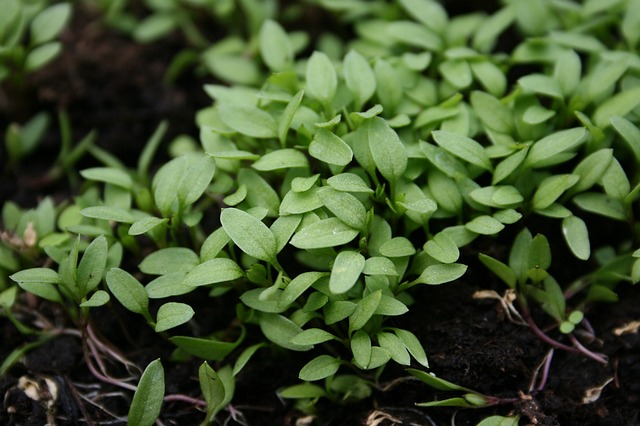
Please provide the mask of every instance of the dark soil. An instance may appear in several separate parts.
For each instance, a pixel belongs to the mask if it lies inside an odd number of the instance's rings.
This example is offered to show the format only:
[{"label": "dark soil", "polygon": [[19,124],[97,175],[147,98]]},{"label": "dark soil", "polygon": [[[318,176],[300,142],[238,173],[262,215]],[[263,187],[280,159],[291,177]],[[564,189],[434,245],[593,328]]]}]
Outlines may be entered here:
[{"label": "dark soil", "polygon": [[[415,292],[416,308],[393,324],[414,331],[426,348],[433,374],[481,393],[503,399],[504,404],[485,409],[419,408],[415,403],[458,396],[433,390],[391,364],[383,374],[371,397],[345,406],[321,400],[312,416],[299,411],[293,402],[278,398],[277,390],[297,382],[298,369],[308,361],[307,355],[263,348],[239,375],[233,405],[221,414],[219,423],[229,425],[452,425],[473,425],[491,414],[520,414],[524,424],[555,425],[640,425],[640,336],[637,329],[618,336],[614,331],[640,318],[640,291],[630,286],[619,287],[620,303],[596,305],[587,315],[597,338],[586,346],[607,355],[610,363],[603,365],[575,353],[554,351],[547,381],[540,387],[540,374],[535,375],[550,349],[527,328],[510,322],[495,299],[473,299],[475,291],[493,289],[502,294],[504,288],[469,255],[465,262],[472,265],[467,281],[443,286],[426,286]],[[170,86],[161,82],[168,62],[178,49],[181,41],[172,39],[156,45],[141,46],[96,24],[95,16],[88,12],[74,19],[74,24],[64,36],[65,55],[32,79],[27,91],[29,104],[6,113],[3,124],[28,117],[27,110],[68,111],[76,140],[94,128],[98,131],[98,145],[131,165],[148,137],[162,119],[170,121],[170,136],[184,133],[198,137],[193,120],[195,111],[210,102],[200,89],[203,82],[189,77]],[[98,380],[86,366],[81,336],[70,333],[57,336],[32,350],[0,380],[0,425],[40,425],[53,421],[58,425],[93,424],[125,424],[132,393]],[[149,328],[133,329],[127,324],[141,323],[139,318],[114,304],[95,310],[92,326],[101,341],[109,343],[141,369],[158,356],[163,359],[168,393],[200,398],[196,360],[173,363],[169,359],[174,348]],[[56,153],[59,137],[52,131],[41,150],[29,160],[29,165],[2,178],[0,199],[31,205],[54,189],[63,195],[73,192],[67,186],[41,180]],[[195,320],[204,334],[216,330],[227,330],[232,341],[237,332],[233,295],[214,300],[197,293],[189,301],[198,314]],[[45,319],[58,328],[73,327],[62,311],[48,303],[23,298],[19,304],[30,309],[16,314],[27,324]],[[203,420],[203,413],[188,401],[166,402],[161,420],[164,425],[197,425]],[[6,318],[0,318],[0,360],[5,360],[14,349],[36,341],[36,337],[20,334]],[[126,377],[139,371],[129,372],[121,363],[106,365],[113,377]],[[24,393],[26,377],[39,389],[38,401]],[[599,397],[585,403],[585,393],[607,383]],[[246,345],[260,341],[259,330],[250,326]],[[53,382],[58,389],[57,403],[47,407]],[[541,329],[552,323],[542,314],[533,312]],[[548,334],[563,339],[554,329]]]}]

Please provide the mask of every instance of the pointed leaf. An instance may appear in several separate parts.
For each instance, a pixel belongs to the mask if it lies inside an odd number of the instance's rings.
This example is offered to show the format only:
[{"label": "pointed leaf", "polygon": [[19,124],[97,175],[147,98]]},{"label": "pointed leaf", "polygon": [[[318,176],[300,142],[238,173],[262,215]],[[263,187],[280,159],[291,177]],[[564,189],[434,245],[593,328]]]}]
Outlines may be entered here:
[{"label": "pointed leaf", "polygon": [[334,66],[328,56],[324,52],[315,51],[308,60],[306,71],[306,83],[307,91],[315,98],[324,103],[329,103],[333,100],[337,87],[337,75]]},{"label": "pointed leaf", "polygon": [[366,132],[372,157],[379,171],[388,181],[395,182],[402,176],[407,166],[407,156],[405,147],[397,134],[388,124],[384,119],[378,117],[374,117],[363,124],[364,131]]},{"label": "pointed leaf", "polygon": [[582,260],[587,260],[590,256],[590,246],[588,230],[584,221],[576,216],[570,216],[563,219],[562,226],[563,235],[570,249],[576,257]]},{"label": "pointed leaf", "polygon": [[245,135],[257,138],[274,138],[278,136],[278,123],[269,113],[256,107],[248,105],[228,104],[219,107],[219,117],[226,125],[238,132]]},{"label": "pointed leaf", "polygon": [[261,56],[266,65],[274,72],[284,71],[291,67],[293,63],[294,51],[291,41],[287,34],[280,24],[270,19],[266,19],[262,24],[259,35],[259,47]]},{"label": "pointed leaf", "polygon": [[144,315],[148,315],[148,297],[144,287],[137,279],[127,272],[118,268],[113,268],[106,274],[106,282],[109,289],[114,296],[124,307],[133,312]]},{"label": "pointed leaf", "polygon": [[339,166],[344,166],[350,163],[353,158],[353,153],[349,145],[331,131],[324,129],[319,129],[316,133],[314,138],[309,146],[309,155],[323,162]]},{"label": "pointed leaf", "polygon": [[337,218],[328,218],[305,227],[294,235],[290,243],[297,248],[306,249],[329,247],[333,247],[345,244],[353,240],[358,235],[358,231],[350,227]]},{"label": "pointed leaf", "polygon": [[329,285],[330,291],[334,294],[341,294],[346,292],[353,287],[360,276],[365,265],[365,258],[359,252],[349,250],[347,251],[341,251],[335,258],[330,277]]},{"label": "pointed leaf", "polygon": [[489,157],[482,146],[477,142],[465,136],[445,131],[434,131],[432,134],[434,139],[439,146],[450,153],[468,162],[484,169],[491,170],[492,166]]},{"label": "pointed leaf", "polygon": [[152,426],[160,414],[165,392],[164,371],[160,359],[156,359],[147,366],[140,379],[131,404],[128,415],[128,424],[132,426]]},{"label": "pointed leaf", "polygon": [[309,362],[300,370],[299,377],[301,380],[310,381],[320,380],[334,375],[338,370],[340,366],[340,360],[328,355],[320,355]]},{"label": "pointed leaf", "polygon": [[155,327],[155,332],[162,332],[188,322],[196,312],[188,305],[183,303],[169,302],[160,306],[157,315],[157,319]]},{"label": "pointed leaf", "polygon": [[225,208],[220,215],[220,220],[224,229],[229,236],[238,247],[247,254],[257,259],[266,261],[272,263],[276,261],[277,249],[276,239],[272,232],[263,222],[249,214],[241,210],[233,208]]},{"label": "pointed leaf", "polygon": [[452,263],[458,260],[460,254],[455,242],[447,233],[440,232],[425,243],[424,249],[431,257],[443,263]]}]

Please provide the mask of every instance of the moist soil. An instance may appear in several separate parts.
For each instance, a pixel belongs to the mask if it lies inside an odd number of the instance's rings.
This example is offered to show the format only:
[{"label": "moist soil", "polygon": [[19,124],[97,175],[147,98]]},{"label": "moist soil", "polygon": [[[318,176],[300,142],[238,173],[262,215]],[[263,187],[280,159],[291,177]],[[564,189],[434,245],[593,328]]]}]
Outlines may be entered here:
[{"label": "moist soil", "polygon": [[[497,399],[501,402],[489,408],[463,409],[444,407],[418,407],[416,403],[446,399],[459,394],[435,391],[391,362],[376,382],[371,396],[357,402],[341,403],[321,399],[312,411],[303,412],[293,401],[279,398],[276,391],[297,382],[297,371],[309,360],[309,354],[262,348],[238,376],[233,404],[220,414],[218,424],[233,425],[474,425],[491,414],[522,416],[522,424],[547,425],[640,425],[640,338],[637,327],[621,334],[623,327],[640,319],[640,291],[626,284],[618,288],[620,302],[598,305],[586,313],[596,338],[582,340],[588,348],[609,357],[606,366],[577,353],[554,350],[544,379],[543,364],[551,349],[527,327],[511,322],[497,300],[473,298],[476,291],[493,290],[501,294],[506,289],[477,262],[477,253],[463,253],[463,262],[471,265],[464,281],[440,286],[425,286],[414,292],[415,304],[408,314],[391,320],[392,325],[413,331],[426,348],[432,374]],[[68,111],[76,141],[94,128],[98,133],[97,144],[128,164],[134,164],[143,145],[161,120],[169,120],[169,136],[186,134],[198,139],[193,118],[196,111],[210,102],[202,91],[202,84],[213,82],[188,76],[168,85],[163,83],[164,70],[181,45],[180,39],[168,39],[159,44],[140,45],[97,24],[97,17],[84,10],[64,35],[64,56],[30,79],[22,105],[12,108],[6,104],[2,125],[23,120],[34,111]],[[87,367],[81,335],[68,330],[29,351],[0,381],[0,425],[26,425],[125,424],[132,393],[97,379]],[[143,321],[115,303],[93,311],[91,328],[102,341],[136,366],[127,370],[120,362],[109,363],[106,368],[114,378],[135,375],[155,358],[163,358],[167,394],[201,398],[196,374],[200,361],[169,362],[174,347],[148,327],[133,328],[128,325]],[[73,194],[74,187],[45,178],[59,144],[59,136],[52,130],[39,151],[24,161],[19,170],[8,171],[0,182],[0,198],[28,207],[49,193],[59,201]],[[200,330],[226,330],[230,342],[237,336],[238,326],[234,323],[236,299],[232,295],[210,300],[205,293],[193,292],[186,300],[197,312],[194,322]],[[45,321],[58,329],[77,330],[58,306],[22,294],[16,316],[29,325]],[[197,425],[205,416],[193,401],[176,400],[165,403],[159,425]],[[36,337],[20,334],[9,320],[0,317],[0,360],[5,360],[13,350],[36,341]],[[256,326],[249,325],[245,346],[262,341]],[[542,330],[553,323],[544,314],[534,311],[533,317]],[[24,392],[26,378],[41,390],[37,398]],[[504,254],[506,247],[495,247],[487,239],[484,252]],[[567,265],[563,272],[571,277],[574,264],[561,258],[558,263]],[[56,403],[48,403],[53,383],[57,389]],[[557,330],[548,329],[548,335],[565,342]],[[607,239],[607,229],[598,238]]]}]

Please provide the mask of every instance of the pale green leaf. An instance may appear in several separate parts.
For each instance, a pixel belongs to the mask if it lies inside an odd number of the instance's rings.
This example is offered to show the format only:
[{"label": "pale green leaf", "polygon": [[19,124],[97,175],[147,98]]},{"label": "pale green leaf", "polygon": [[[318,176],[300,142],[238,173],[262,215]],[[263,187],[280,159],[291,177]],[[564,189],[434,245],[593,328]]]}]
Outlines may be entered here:
[{"label": "pale green leaf", "polygon": [[460,254],[457,246],[452,238],[446,232],[440,232],[425,243],[424,250],[433,258],[443,263],[452,263],[457,261]]},{"label": "pale green leaf", "polygon": [[366,222],[366,209],[356,197],[346,192],[339,191],[329,187],[324,187],[319,189],[318,196],[326,208],[346,224],[354,229],[363,230]]},{"label": "pale green leaf", "polygon": [[279,72],[284,71],[291,67],[293,63],[294,53],[293,47],[290,39],[285,31],[279,23],[270,19],[266,19],[262,24],[259,35],[259,47],[261,56],[265,64],[274,72]]},{"label": "pale green leaf", "polygon": [[226,258],[215,258],[198,265],[186,274],[181,285],[192,286],[199,286],[231,281],[243,277],[245,273],[233,260]]},{"label": "pale green leaf", "polygon": [[137,279],[127,272],[119,268],[113,268],[106,274],[106,282],[109,289],[113,295],[124,307],[133,312],[144,315],[148,315],[148,297],[145,289]]},{"label": "pale green leaf", "polygon": [[156,421],[160,414],[165,395],[164,370],[159,358],[149,364],[145,369],[140,379],[129,408],[127,424],[133,426],[152,426]]},{"label": "pale green leaf", "polygon": [[328,355],[320,355],[309,362],[300,370],[299,377],[301,380],[312,381],[320,380],[334,375],[338,370],[340,366],[340,360]]},{"label": "pale green leaf", "polygon": [[346,292],[354,286],[363,270],[365,265],[365,258],[359,253],[355,251],[347,250],[345,251],[341,251],[335,258],[331,272],[329,283],[329,289],[334,294],[341,294]]},{"label": "pale green leaf", "polygon": [[344,58],[343,69],[344,78],[347,86],[354,96],[356,105],[355,110],[359,111],[364,104],[372,97],[375,92],[376,86],[376,82],[374,72],[366,59],[361,54],[354,50],[350,50]]},{"label": "pale green leaf", "polygon": [[161,249],[146,256],[139,265],[140,270],[145,274],[156,275],[161,275],[179,272],[189,272],[199,264],[199,259],[196,253],[189,249],[184,247],[170,247]]},{"label": "pale green leaf", "polygon": [[350,227],[337,218],[329,218],[309,225],[296,233],[291,240],[291,244],[297,248],[306,249],[310,249],[328,247],[333,247],[345,244],[353,240],[358,235],[358,231]]},{"label": "pale green leaf", "polygon": [[492,166],[489,157],[483,147],[477,142],[465,136],[445,131],[434,131],[432,134],[434,139],[439,146],[448,152],[468,162],[484,169],[491,170]]},{"label": "pale green leaf", "polygon": [[587,226],[583,220],[576,216],[570,216],[563,219],[562,228],[563,235],[570,249],[576,257],[582,260],[587,260],[590,256],[590,244]]},{"label": "pale green leaf", "polygon": [[350,163],[353,158],[353,153],[349,145],[331,131],[324,129],[319,129],[316,133],[312,141],[309,146],[309,155],[317,159],[326,163],[340,166],[344,166]]},{"label": "pale green leaf", "polygon": [[274,138],[278,136],[278,123],[269,113],[256,107],[248,105],[227,104],[219,106],[219,115],[221,120],[228,126],[238,132],[245,135],[257,138]]},{"label": "pale green leaf", "polygon": [[268,153],[264,155],[251,166],[260,171],[268,171],[293,168],[304,168],[308,167],[308,161],[305,155],[301,152],[295,149],[280,149]]},{"label": "pale green leaf", "polygon": [[328,104],[332,102],[337,89],[337,75],[334,66],[328,56],[324,53],[316,50],[309,59],[306,69],[306,86],[307,90],[310,94],[321,102]]},{"label": "pale green leaf", "polygon": [[155,327],[155,332],[162,332],[188,322],[196,312],[188,305],[183,303],[169,302],[160,306],[157,315],[157,319]]},{"label": "pale green leaf", "polygon": [[225,231],[237,246],[245,253],[257,259],[266,261],[270,263],[276,262],[277,249],[276,238],[269,228],[261,221],[250,214],[241,210],[233,208],[225,208],[220,215],[220,221]]}]

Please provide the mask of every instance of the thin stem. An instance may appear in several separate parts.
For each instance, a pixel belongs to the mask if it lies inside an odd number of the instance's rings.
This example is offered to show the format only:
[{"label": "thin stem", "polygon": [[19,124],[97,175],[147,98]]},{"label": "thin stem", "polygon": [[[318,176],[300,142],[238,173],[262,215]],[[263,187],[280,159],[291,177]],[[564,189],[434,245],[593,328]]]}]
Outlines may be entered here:
[{"label": "thin stem", "polygon": [[586,356],[594,360],[603,364],[608,364],[608,359],[606,355],[598,353],[593,352],[588,349],[582,345],[576,337],[570,334],[569,336],[573,344],[577,349],[578,351],[582,353]]},{"label": "thin stem", "polygon": [[572,352],[579,352],[576,348],[568,346],[553,339],[544,333],[535,323],[528,310],[526,310],[525,313],[526,320],[529,326],[536,335],[542,340],[546,343],[553,347],[567,351]]},{"label": "thin stem", "polygon": [[206,407],[207,405],[206,401],[185,395],[181,394],[171,394],[164,397],[164,401],[167,402],[175,401],[184,402],[195,406]]}]

